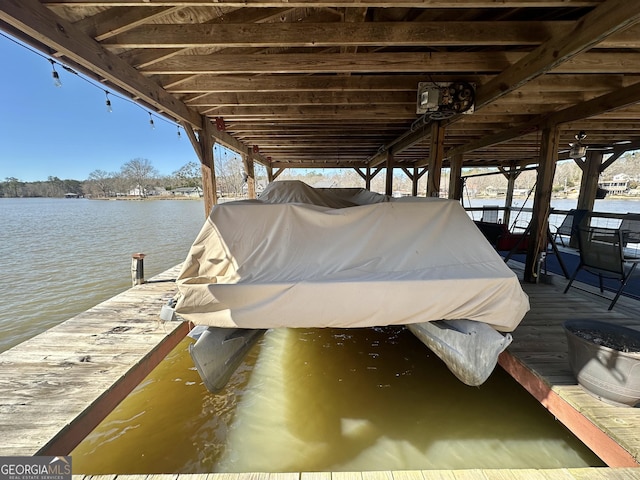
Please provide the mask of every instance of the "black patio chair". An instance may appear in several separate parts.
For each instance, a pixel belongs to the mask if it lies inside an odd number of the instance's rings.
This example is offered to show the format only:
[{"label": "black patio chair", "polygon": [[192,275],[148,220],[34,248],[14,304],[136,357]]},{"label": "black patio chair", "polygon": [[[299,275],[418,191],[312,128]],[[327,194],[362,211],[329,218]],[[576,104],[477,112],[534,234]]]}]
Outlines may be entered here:
[{"label": "black patio chair", "polygon": [[629,213],[624,216],[619,228],[622,232],[624,243],[625,248],[630,244],[640,244],[640,214],[633,214]]},{"label": "black patio chair", "polygon": [[579,271],[583,269],[599,277],[599,284],[600,292],[604,292],[603,283],[603,278],[611,278],[619,281],[620,285],[608,309],[612,309],[626,285],[638,262],[626,260],[624,254],[624,241],[621,229],[614,229],[598,227],[588,227],[586,228],[578,228],[578,239],[580,258],[579,264],[569,281],[563,293],[569,290]]},{"label": "black patio chair", "polygon": [[499,216],[499,205],[484,205],[482,208],[482,213],[481,222],[488,223],[500,223]]},{"label": "black patio chair", "polygon": [[[552,241],[557,243],[558,238],[563,246],[566,246],[562,237],[568,237],[570,242],[573,236],[577,231],[577,229],[585,218],[589,210],[583,209],[571,209],[567,214],[560,226],[558,226],[553,234]],[[549,227],[553,229],[553,226]]]}]

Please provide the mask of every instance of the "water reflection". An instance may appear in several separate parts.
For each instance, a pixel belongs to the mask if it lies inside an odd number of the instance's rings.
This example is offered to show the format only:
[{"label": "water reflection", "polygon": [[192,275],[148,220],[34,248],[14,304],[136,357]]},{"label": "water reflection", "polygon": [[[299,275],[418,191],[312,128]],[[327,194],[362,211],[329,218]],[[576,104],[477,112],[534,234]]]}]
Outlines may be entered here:
[{"label": "water reflection", "polygon": [[341,471],[486,468],[550,468],[601,464],[599,460],[559,424],[500,368],[481,388],[468,387],[457,380],[436,357],[409,332],[399,326],[369,329],[279,330],[269,332],[243,401],[238,405],[233,429],[229,433],[226,452],[218,467],[220,471]]},{"label": "water reflection", "polygon": [[595,455],[583,446],[499,367],[482,387],[467,387],[456,379],[436,357],[402,326],[365,329],[271,329],[254,349],[221,395],[206,392],[186,353],[187,339],[73,452],[74,473],[160,473],[334,471],[488,468],[551,468],[602,465]]},{"label": "water reflection", "polygon": [[212,472],[224,449],[228,430],[233,418],[235,407],[243,393],[259,351],[258,347],[252,351],[232,377],[226,389],[218,395],[211,395],[203,385],[188,353],[188,344],[194,341],[188,338],[180,343],[140,385],[72,452],[74,474],[106,474],[191,473]]}]

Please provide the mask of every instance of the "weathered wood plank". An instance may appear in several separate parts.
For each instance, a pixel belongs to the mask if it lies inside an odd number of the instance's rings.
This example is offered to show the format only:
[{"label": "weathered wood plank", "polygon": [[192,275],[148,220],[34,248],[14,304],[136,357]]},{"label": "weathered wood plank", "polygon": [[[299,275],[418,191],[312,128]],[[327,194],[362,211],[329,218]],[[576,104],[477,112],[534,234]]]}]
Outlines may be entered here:
[{"label": "weathered wood plank", "polygon": [[[143,379],[186,334],[187,325],[183,323],[160,324],[158,320],[160,309],[175,290],[174,282],[152,281],[127,291],[7,351],[0,354],[0,420],[4,440],[0,445],[0,454],[12,455],[19,454],[32,455],[52,451],[56,454],[66,454]],[[155,279],[175,278],[179,267],[174,267]]]},{"label": "weathered wood plank", "polygon": [[[529,295],[531,310],[513,334],[514,339],[507,352],[528,372],[520,381],[560,420],[568,426],[576,435],[599,455],[605,459],[612,445],[604,446],[613,439],[621,448],[619,459],[626,455],[637,462],[640,458],[640,438],[632,432],[640,426],[640,410],[612,406],[600,401],[578,386],[568,364],[567,345],[562,323],[570,318],[592,318],[623,325],[639,327],[640,321],[637,314],[640,303],[632,303],[634,315],[622,309],[607,311],[608,304],[607,300],[576,289],[563,294],[564,282],[560,284],[523,284],[524,291]],[[506,369],[518,379],[517,369],[505,364]]]},{"label": "weathered wood plank", "polygon": [[[393,474],[389,471],[365,471],[367,472],[362,472],[362,476],[363,480],[393,480]],[[301,480],[306,480],[305,478]]]},{"label": "weathered wood plank", "polygon": [[[353,472],[364,477],[371,477],[388,479],[395,475],[402,476],[409,480],[474,480],[612,480],[626,480],[640,478],[640,470],[631,468],[560,468],[543,470],[531,469],[503,469],[443,470],[434,470],[399,472],[384,471],[380,472]],[[116,480],[151,480],[267,480],[270,475],[285,475],[298,477],[302,480],[310,480],[316,478],[328,479],[340,477],[344,473],[349,476],[352,472],[304,472],[290,474],[246,473],[185,474],[133,475],[104,475],[90,476],[74,475],[72,480]]]},{"label": "weathered wood plank", "polygon": [[395,480],[424,480],[423,472],[418,470],[408,470],[404,471],[396,471],[392,472],[393,478]]},{"label": "weathered wood plank", "polygon": [[[240,54],[194,55],[177,55],[140,69],[148,75],[208,74],[311,73],[334,73],[338,72],[357,73],[380,72],[397,72],[412,73],[416,71],[424,71],[435,74],[462,71],[478,71],[498,73],[504,70],[524,56],[522,52],[503,52],[498,56],[492,53],[478,52],[474,53],[458,52],[449,52],[413,53],[400,52],[388,53],[328,54],[324,55],[310,54],[278,54],[262,55]],[[599,53],[584,53],[556,68],[555,73],[637,73],[635,65],[640,57],[637,53]]]},{"label": "weathered wood plank", "polygon": [[180,25],[146,25],[114,35],[102,42],[103,45],[125,48],[184,48],[207,47],[296,47],[309,46],[313,47],[350,46],[422,46],[426,44],[431,46],[484,45],[539,45],[551,37],[563,34],[574,26],[574,22],[560,21],[548,22],[502,21],[496,29],[496,22],[473,21],[469,22],[386,22],[334,23],[331,28],[331,35],[326,35],[326,23],[274,23],[196,24],[187,29]]},{"label": "weathered wood plank", "polygon": [[269,480],[298,480],[300,476],[299,473],[291,472],[287,472],[289,473],[270,473],[269,476]]},{"label": "weathered wood plank", "polygon": [[329,472],[302,472],[300,475],[300,480],[331,480],[331,473]]}]

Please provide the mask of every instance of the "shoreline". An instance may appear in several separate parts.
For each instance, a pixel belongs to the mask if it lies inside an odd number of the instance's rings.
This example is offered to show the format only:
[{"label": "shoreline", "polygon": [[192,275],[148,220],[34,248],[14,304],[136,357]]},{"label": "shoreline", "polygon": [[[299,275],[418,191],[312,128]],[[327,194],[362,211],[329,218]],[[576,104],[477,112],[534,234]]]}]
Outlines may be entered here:
[{"label": "shoreline", "polygon": [[[131,196],[109,197],[76,197],[72,198],[58,197],[32,196],[26,197],[0,197],[0,200],[7,199],[54,199],[77,200],[119,201],[175,200],[201,201],[204,197],[177,196],[165,195],[160,196],[153,196],[143,197]],[[640,201],[640,196],[614,195],[608,195],[603,199],[598,199],[605,201],[610,200],[621,201]],[[492,196],[479,195],[468,198],[472,200],[504,200],[506,196]],[[218,197],[218,203],[222,203],[227,201],[244,200],[249,199],[246,197]],[[552,200],[577,200],[578,196],[552,196]],[[514,196],[513,200],[521,200],[527,198],[523,196]]]}]

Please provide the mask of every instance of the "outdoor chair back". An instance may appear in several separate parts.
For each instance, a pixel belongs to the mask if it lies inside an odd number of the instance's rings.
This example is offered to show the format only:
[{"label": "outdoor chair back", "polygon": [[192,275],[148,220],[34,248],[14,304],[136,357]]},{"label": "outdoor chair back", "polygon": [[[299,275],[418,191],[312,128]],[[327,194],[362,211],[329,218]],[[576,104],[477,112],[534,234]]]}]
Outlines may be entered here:
[{"label": "outdoor chair back", "polygon": [[566,247],[563,237],[569,238],[569,243],[577,230],[577,229],[581,224],[589,211],[585,209],[571,209],[567,214],[560,226],[557,227],[553,235],[553,241],[557,243],[558,238],[562,245]]},{"label": "outdoor chair back", "polygon": [[486,205],[482,207],[482,213],[481,222],[488,223],[499,223],[499,205]]},{"label": "outdoor chair back", "polygon": [[628,213],[624,217],[619,228],[622,232],[625,247],[631,244],[640,244],[640,214],[635,214]]},{"label": "outdoor chair back", "polygon": [[627,265],[624,255],[624,244],[622,230],[598,227],[588,227],[586,228],[578,228],[578,240],[580,256],[580,262],[565,288],[564,293],[568,291],[580,270],[584,270],[598,276],[600,292],[604,291],[603,278],[611,278],[619,281],[620,285],[608,309],[612,310],[637,264],[636,261]]}]

